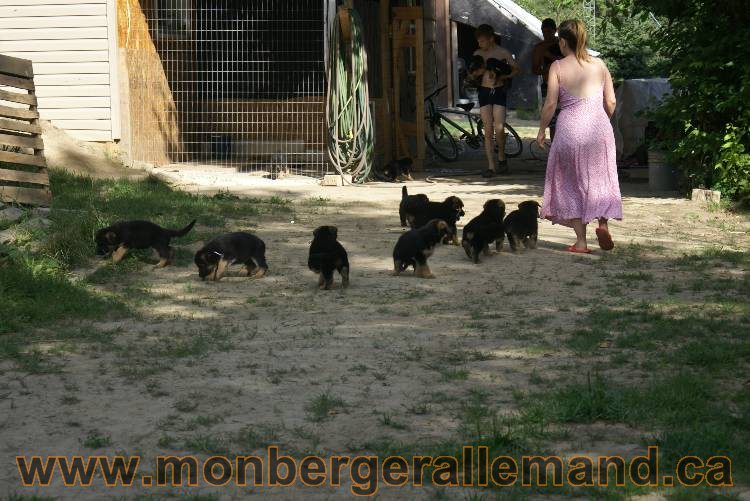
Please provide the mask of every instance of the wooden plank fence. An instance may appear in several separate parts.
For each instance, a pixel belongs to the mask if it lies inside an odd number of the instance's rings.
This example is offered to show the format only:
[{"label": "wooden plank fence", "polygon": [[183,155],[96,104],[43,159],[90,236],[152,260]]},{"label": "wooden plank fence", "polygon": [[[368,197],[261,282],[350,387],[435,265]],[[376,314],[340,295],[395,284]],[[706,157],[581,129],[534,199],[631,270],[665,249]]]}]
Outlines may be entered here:
[{"label": "wooden plank fence", "polygon": [[37,205],[49,205],[51,201],[51,191],[44,153],[44,149],[37,105],[32,64],[29,60],[0,55],[0,201],[14,203]]}]

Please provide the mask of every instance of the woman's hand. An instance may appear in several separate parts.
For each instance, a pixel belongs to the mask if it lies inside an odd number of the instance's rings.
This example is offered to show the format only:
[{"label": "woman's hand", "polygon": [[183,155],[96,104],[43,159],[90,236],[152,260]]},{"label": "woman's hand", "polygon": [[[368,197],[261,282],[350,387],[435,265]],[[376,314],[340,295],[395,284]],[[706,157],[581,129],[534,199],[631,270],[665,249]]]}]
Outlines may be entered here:
[{"label": "woman's hand", "polygon": [[546,129],[540,129],[538,133],[536,141],[538,145],[540,148],[545,149],[546,131]]}]

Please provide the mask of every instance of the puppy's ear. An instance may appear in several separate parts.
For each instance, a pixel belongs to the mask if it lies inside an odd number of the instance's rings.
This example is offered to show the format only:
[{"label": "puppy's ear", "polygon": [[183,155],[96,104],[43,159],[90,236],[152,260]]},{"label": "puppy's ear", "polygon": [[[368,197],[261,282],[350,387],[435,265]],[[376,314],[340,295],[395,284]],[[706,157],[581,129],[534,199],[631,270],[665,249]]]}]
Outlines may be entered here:
[{"label": "puppy's ear", "polygon": [[337,239],[338,231],[337,227],[333,226],[329,226],[329,230],[331,233],[334,239]]},{"label": "puppy's ear", "polygon": [[317,227],[313,232],[313,234],[314,238],[318,238],[320,233],[322,229],[322,227]]}]

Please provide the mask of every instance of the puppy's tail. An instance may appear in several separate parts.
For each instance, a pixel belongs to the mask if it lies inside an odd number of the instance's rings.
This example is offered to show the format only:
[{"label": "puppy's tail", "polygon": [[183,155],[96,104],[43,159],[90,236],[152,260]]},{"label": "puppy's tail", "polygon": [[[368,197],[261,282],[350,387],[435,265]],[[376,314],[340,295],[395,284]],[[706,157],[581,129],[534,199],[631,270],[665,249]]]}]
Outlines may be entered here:
[{"label": "puppy's tail", "polygon": [[197,220],[193,220],[193,221],[183,228],[179,230],[167,230],[171,237],[181,237],[185,235],[190,231],[191,231]]},{"label": "puppy's tail", "polygon": [[406,188],[405,184],[402,188],[402,201],[406,200],[408,196],[407,186]]}]

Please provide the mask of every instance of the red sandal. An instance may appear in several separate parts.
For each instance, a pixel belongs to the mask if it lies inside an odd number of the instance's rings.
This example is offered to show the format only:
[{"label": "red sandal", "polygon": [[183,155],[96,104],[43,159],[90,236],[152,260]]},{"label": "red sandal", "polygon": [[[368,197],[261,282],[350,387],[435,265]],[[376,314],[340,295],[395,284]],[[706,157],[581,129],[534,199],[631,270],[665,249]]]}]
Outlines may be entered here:
[{"label": "red sandal", "polygon": [[575,243],[567,248],[568,251],[574,253],[579,253],[588,254],[592,252],[591,250],[587,248],[582,250],[577,248],[576,249]]},{"label": "red sandal", "polygon": [[596,233],[599,245],[602,250],[608,251],[614,249],[614,243],[610,234],[607,229],[600,227],[596,229]]}]

